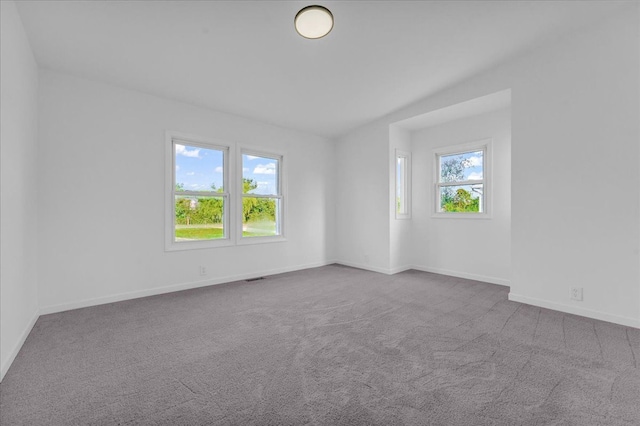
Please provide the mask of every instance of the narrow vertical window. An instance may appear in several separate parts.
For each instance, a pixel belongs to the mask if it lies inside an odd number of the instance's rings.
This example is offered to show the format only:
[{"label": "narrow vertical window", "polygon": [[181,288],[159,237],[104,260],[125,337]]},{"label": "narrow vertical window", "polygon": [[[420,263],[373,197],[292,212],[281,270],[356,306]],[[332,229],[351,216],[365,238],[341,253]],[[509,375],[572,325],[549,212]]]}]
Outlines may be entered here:
[{"label": "narrow vertical window", "polygon": [[283,232],[282,220],[283,212],[282,175],[282,156],[255,153],[242,151],[242,237],[258,237],[281,236]]},{"label": "narrow vertical window", "polygon": [[200,241],[229,239],[227,219],[228,214],[229,197],[226,166],[228,149],[224,147],[216,147],[192,142],[172,139],[173,157],[173,184],[172,193],[174,206],[173,213],[173,242],[183,244]]},{"label": "narrow vertical window", "polygon": [[396,181],[395,201],[396,219],[403,219],[410,218],[410,181],[411,173],[410,169],[411,165],[410,157],[410,153],[400,151],[396,151],[395,161],[396,165],[395,175]]}]

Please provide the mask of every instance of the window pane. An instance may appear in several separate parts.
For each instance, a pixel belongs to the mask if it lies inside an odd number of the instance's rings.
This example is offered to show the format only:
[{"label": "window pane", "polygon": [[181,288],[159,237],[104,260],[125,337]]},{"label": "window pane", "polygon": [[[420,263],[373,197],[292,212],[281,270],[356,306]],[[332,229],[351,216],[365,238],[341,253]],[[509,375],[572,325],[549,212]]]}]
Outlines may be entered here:
[{"label": "window pane", "polygon": [[220,150],[204,148],[174,143],[175,165],[175,183],[176,191],[196,191],[219,192],[223,192],[224,172],[223,174],[224,160],[224,152]]},{"label": "window pane", "polygon": [[266,195],[279,195],[279,175],[279,159],[273,158],[256,156],[247,154],[242,154],[242,164],[243,170],[242,174],[243,180],[243,193]]},{"label": "window pane", "polygon": [[175,241],[207,240],[224,238],[223,218],[224,210],[224,197],[219,197],[175,196]]},{"label": "window pane", "polygon": [[397,167],[396,174],[397,172],[396,180],[397,184],[396,191],[396,212],[400,214],[407,214],[407,202],[406,198],[407,194],[406,187],[406,178],[407,174],[406,170],[407,158],[399,156],[397,159]]},{"label": "window pane", "polygon": [[453,182],[459,182],[467,180],[483,180],[483,151],[473,151],[460,154],[446,155],[439,156],[440,176],[440,183]]},{"label": "window pane", "polygon": [[243,197],[243,237],[270,236],[280,235],[280,227],[278,222],[280,205],[280,200],[275,198]]},{"label": "window pane", "polygon": [[475,184],[471,185],[451,186],[440,187],[440,201],[439,212],[483,212],[483,184]]}]

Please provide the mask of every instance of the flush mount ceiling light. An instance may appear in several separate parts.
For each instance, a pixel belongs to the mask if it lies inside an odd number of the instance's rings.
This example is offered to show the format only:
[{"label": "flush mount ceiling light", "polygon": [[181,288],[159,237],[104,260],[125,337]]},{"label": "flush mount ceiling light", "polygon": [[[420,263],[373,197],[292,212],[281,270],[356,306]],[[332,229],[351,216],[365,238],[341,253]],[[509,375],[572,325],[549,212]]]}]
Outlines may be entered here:
[{"label": "flush mount ceiling light", "polygon": [[311,5],[300,10],[296,15],[294,21],[296,31],[303,37],[310,39],[316,39],[324,37],[332,30],[334,22],[332,13],[325,7],[317,5]]}]

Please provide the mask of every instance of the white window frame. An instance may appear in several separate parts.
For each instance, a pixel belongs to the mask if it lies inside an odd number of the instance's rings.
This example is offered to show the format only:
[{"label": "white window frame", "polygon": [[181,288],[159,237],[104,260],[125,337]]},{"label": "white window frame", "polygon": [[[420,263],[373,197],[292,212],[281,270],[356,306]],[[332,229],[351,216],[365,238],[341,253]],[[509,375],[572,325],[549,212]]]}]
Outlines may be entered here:
[{"label": "white window frame", "polygon": [[[246,146],[240,146],[238,150],[237,161],[237,170],[239,171],[237,179],[237,192],[238,194],[236,206],[237,214],[233,217],[237,219],[236,232],[238,236],[237,241],[237,245],[252,244],[256,244],[286,241],[285,233],[286,199],[287,201],[286,193],[285,154],[281,152],[266,151]],[[270,236],[259,236],[243,237],[243,200],[245,197],[258,198],[279,199],[279,208],[277,211],[276,224],[278,235]],[[259,194],[243,194],[243,164],[242,159],[243,155],[251,155],[270,159],[277,160],[277,180],[278,194],[263,195]]]},{"label": "white window frame", "polygon": [[[395,168],[394,178],[395,176],[395,191],[394,204],[395,218],[399,220],[411,219],[411,200],[412,196],[411,179],[412,175],[411,170],[411,153],[409,152],[395,149],[395,160],[394,164]],[[402,180],[403,186],[399,188],[400,183],[398,176],[398,163],[400,159],[404,159],[405,161]],[[398,211],[398,200],[400,197],[404,200],[405,212]]]},{"label": "white window frame", "polygon": [[[433,176],[433,212],[432,217],[437,218],[460,219],[491,219],[492,215],[492,176],[491,172],[492,148],[492,139],[483,139],[472,142],[453,146],[446,146],[437,148],[433,150],[434,165]],[[483,151],[483,180],[470,180],[448,183],[440,183],[440,157],[467,153],[475,151]],[[446,186],[457,186],[477,184],[483,183],[482,212],[445,212],[439,211],[440,201],[440,188]]]},{"label": "white window frame", "polygon": [[[231,145],[225,142],[177,132],[166,131],[166,155],[165,222],[165,251],[171,251],[212,248],[232,245],[235,238],[232,225],[234,213],[233,202],[233,192],[229,177],[234,175],[231,157]],[[183,195],[213,197],[222,197],[224,201],[223,222],[224,238],[193,241],[175,241],[175,195]],[[218,193],[199,191],[175,191],[175,184],[176,169],[175,148],[175,143],[207,149],[219,150],[223,152],[223,182],[224,192]]]}]

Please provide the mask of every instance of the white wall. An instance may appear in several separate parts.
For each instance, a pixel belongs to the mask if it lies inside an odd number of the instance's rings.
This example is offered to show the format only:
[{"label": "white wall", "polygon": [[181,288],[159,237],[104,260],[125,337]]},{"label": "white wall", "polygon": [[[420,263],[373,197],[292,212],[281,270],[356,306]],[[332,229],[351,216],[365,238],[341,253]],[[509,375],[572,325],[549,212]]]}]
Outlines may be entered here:
[{"label": "white wall", "polygon": [[[414,189],[413,194],[414,216],[411,234],[412,264],[417,269],[508,285],[510,281],[511,253],[511,125],[510,108],[462,119],[412,132],[411,137],[411,147],[414,163]],[[433,218],[435,200],[433,180],[434,172],[434,149],[474,142],[491,138],[491,155],[489,159],[490,219],[464,218]]]},{"label": "white wall", "polygon": [[[640,42],[638,13],[630,8],[626,13],[585,34],[550,49],[547,55],[530,64],[526,79],[519,80],[514,91],[513,135],[513,223],[513,285],[511,290],[513,299],[640,327],[640,307],[637,302],[640,289],[640,266],[638,260],[640,221],[640,201],[636,189],[640,184],[640,166],[637,161],[640,137],[637,121],[640,99]],[[584,302],[569,301],[570,286],[584,287]]]},{"label": "white wall", "polygon": [[[396,154],[397,150],[412,153],[411,132],[408,130],[396,125],[389,125],[389,199],[394,201],[388,203],[389,212],[390,234],[390,265],[389,272],[394,273],[409,269],[413,266],[413,251],[411,245],[413,226],[412,214],[406,218],[396,219],[396,171],[397,173]],[[409,196],[409,209],[411,213],[413,212],[413,197]],[[410,176],[407,183],[411,188],[413,180],[413,176]],[[413,174],[413,157],[411,160],[410,173]]]},{"label": "white wall", "polygon": [[[389,222],[388,155],[388,125],[402,120],[506,89],[512,89],[512,262],[511,298],[528,303],[629,325],[640,326],[640,264],[638,255],[640,242],[640,197],[639,139],[640,45],[638,3],[631,3],[619,13],[599,23],[520,56],[502,65],[378,120],[340,139],[337,152],[350,158],[340,158],[342,194],[356,194],[363,189],[363,183],[381,183],[385,197],[356,195],[358,202],[339,207],[338,221],[344,233],[338,234],[337,245],[348,248],[339,252],[338,260],[351,260],[361,255],[363,247],[390,246],[386,237],[372,238],[367,230]],[[569,288],[573,285],[584,287],[584,302],[569,301]],[[381,252],[372,261],[371,267],[389,270],[389,256]],[[360,223],[350,215],[349,205],[371,214]]]},{"label": "white wall", "polygon": [[390,271],[390,251],[389,198],[390,191],[389,164],[389,130],[387,124],[384,123],[363,128],[337,141],[335,166],[336,180],[336,256],[340,263],[386,273]]},{"label": "white wall", "polygon": [[0,269],[0,381],[6,372],[36,320],[38,313],[36,262],[37,198],[36,164],[37,150],[37,105],[38,73],[36,64],[20,18],[13,2],[1,1],[0,6],[1,23],[0,28],[0,103],[2,107],[0,111],[0,162],[1,177],[0,226],[1,238]]},{"label": "white wall", "polygon": [[[333,169],[335,144],[325,139],[171,101],[50,71],[40,71],[40,143],[39,180],[41,216],[39,230],[40,305],[43,313],[144,295],[325,264],[333,258],[329,238],[334,226]],[[165,133],[166,129],[284,152],[288,176],[286,223],[287,242],[172,252],[164,250],[165,156]],[[199,265],[208,266],[208,277],[199,277]]]}]

